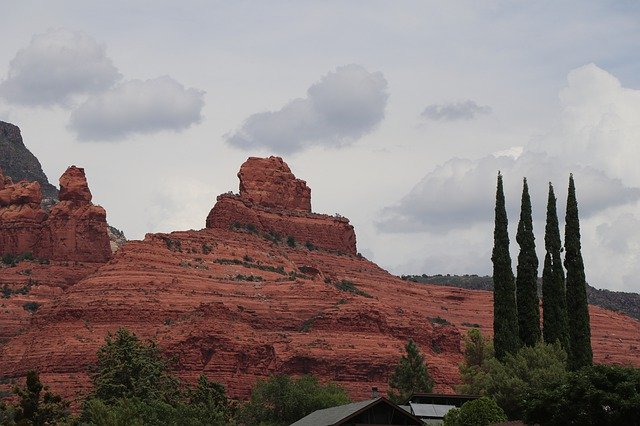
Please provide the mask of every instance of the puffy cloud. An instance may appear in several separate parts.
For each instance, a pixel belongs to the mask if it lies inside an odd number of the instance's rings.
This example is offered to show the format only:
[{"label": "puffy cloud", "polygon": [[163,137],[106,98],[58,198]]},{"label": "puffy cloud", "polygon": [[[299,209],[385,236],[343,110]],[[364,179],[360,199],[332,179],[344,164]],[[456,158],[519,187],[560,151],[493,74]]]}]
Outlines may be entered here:
[{"label": "puffy cloud", "polygon": [[37,106],[68,105],[74,95],[99,92],[113,85],[121,76],[106,54],[105,46],[84,33],[61,29],[54,29],[34,36],[27,47],[19,51],[10,63],[7,77],[0,85],[0,93],[8,102],[28,106]]},{"label": "puffy cloud", "polygon": [[518,211],[523,177],[527,177],[535,215],[540,219],[544,218],[549,180],[553,183],[560,204],[567,185],[569,171],[574,173],[581,217],[586,218],[605,209],[634,202],[640,198],[640,189],[627,187],[618,179],[611,178],[601,171],[590,167],[568,165],[564,160],[541,153],[526,152],[519,156],[509,155],[490,155],[475,161],[463,159],[451,159],[428,174],[404,197],[395,205],[384,208],[381,219],[377,224],[379,229],[386,232],[415,232],[424,231],[439,233],[468,228],[480,222],[490,223],[493,219],[495,196],[496,174],[500,170],[504,176],[505,193],[511,216],[515,220]]},{"label": "puffy cloud", "polygon": [[281,153],[293,153],[315,145],[338,147],[350,144],[362,136],[372,131],[383,118],[388,97],[386,80],[381,72],[370,72],[360,65],[353,64],[340,67],[324,76],[321,80],[310,87],[305,98],[294,99],[277,111],[263,112],[251,115],[238,130],[226,136],[227,142],[233,146],[244,149],[255,148],[265,148]]},{"label": "puffy cloud", "polygon": [[193,124],[201,121],[201,114],[204,103],[204,92],[191,88],[187,89],[172,78],[166,76],[144,81],[134,80],[124,82],[107,91],[90,98],[72,113],[69,126],[71,130],[75,131],[79,139],[85,141],[112,141],[125,138],[131,134],[152,133],[165,130],[178,131],[184,130]]},{"label": "puffy cloud", "polygon": [[492,109],[488,106],[482,106],[471,100],[467,100],[467,101],[454,103],[440,104],[434,104],[427,106],[421,114],[424,119],[438,121],[447,121],[470,120],[481,114],[489,114]]},{"label": "puffy cloud", "polygon": [[527,146],[528,150],[543,152],[566,159],[575,163],[593,166],[615,177],[621,178],[626,184],[640,186],[640,169],[637,165],[637,160],[640,156],[640,90],[624,88],[616,77],[593,64],[589,64],[571,71],[568,75],[567,86],[559,93],[560,103],[562,108],[561,119],[557,127],[543,137],[535,139]]}]

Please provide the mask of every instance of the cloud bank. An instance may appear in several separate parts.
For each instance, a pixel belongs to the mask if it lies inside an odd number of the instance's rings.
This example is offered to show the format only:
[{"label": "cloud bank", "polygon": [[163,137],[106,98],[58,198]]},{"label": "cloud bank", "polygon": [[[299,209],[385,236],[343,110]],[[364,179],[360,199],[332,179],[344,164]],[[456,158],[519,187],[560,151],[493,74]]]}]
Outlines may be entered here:
[{"label": "cloud bank", "polygon": [[166,76],[148,80],[133,80],[122,83],[102,93],[90,98],[73,112],[70,119],[69,128],[76,133],[80,141],[113,141],[125,138],[133,134],[147,134],[165,130],[181,131],[202,120],[201,112],[204,105],[204,92],[191,88],[186,88],[172,78]]},{"label": "cloud bank", "polygon": [[439,121],[447,121],[470,120],[475,118],[479,115],[485,115],[491,113],[491,107],[478,105],[475,101],[467,100],[468,101],[454,103],[440,104],[433,104],[426,107],[421,114],[421,117],[428,120]]},{"label": "cloud bank", "polygon": [[527,177],[536,220],[544,218],[549,180],[553,183],[556,194],[562,204],[562,194],[566,193],[569,172],[573,172],[576,182],[581,218],[587,218],[605,209],[634,202],[640,199],[640,189],[627,187],[618,179],[612,179],[601,171],[590,167],[575,166],[571,167],[558,157],[550,157],[545,154],[527,152],[516,158],[510,156],[490,155],[475,161],[462,159],[452,159],[428,174],[404,197],[397,204],[385,208],[377,225],[380,230],[386,232],[413,232],[422,231],[442,233],[458,229],[466,229],[480,222],[492,222],[494,213],[496,174],[499,169],[504,176],[505,195],[510,208],[509,217],[516,221],[518,211],[523,177]]},{"label": "cloud bank", "polygon": [[0,95],[10,103],[26,106],[50,106],[57,105],[68,106],[73,95],[97,93],[108,88],[122,77],[106,54],[106,48],[85,33],[61,29],[53,29],[41,34],[35,35],[28,46],[18,52],[10,64],[7,78],[0,83]]},{"label": "cloud bank", "polygon": [[294,99],[277,111],[262,112],[251,115],[238,130],[226,136],[227,142],[232,146],[243,149],[263,148],[280,153],[295,153],[315,145],[338,147],[348,145],[374,129],[383,119],[388,97],[386,80],[381,72],[370,72],[360,65],[353,64],[340,67],[324,76],[321,80],[310,87],[305,98]]}]

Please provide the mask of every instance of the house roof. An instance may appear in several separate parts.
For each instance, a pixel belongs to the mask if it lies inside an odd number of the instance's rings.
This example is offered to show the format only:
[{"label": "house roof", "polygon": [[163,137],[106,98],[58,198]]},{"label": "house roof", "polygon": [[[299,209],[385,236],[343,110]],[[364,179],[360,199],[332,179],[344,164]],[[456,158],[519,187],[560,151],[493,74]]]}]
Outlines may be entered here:
[{"label": "house roof", "polygon": [[390,405],[392,408],[397,409],[409,418],[420,422],[420,419],[414,416],[386,399],[387,398],[379,397],[374,399],[362,401],[329,408],[318,410],[292,424],[291,426],[333,426],[354,416],[376,405],[381,403]]}]

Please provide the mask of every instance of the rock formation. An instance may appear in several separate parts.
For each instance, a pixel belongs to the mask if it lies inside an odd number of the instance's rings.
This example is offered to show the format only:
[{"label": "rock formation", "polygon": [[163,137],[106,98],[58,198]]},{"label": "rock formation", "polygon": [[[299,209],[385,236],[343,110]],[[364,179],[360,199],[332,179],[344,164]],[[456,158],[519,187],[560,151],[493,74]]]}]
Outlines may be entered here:
[{"label": "rock formation", "polygon": [[27,148],[24,144],[19,127],[12,124],[0,121],[0,169],[4,170],[5,175],[10,177],[16,182],[23,180],[39,182],[45,198],[53,199],[57,199],[57,190],[54,186],[50,184],[46,176],[42,170],[42,166],[38,160]]},{"label": "rock formation", "polygon": [[[256,380],[277,373],[315,375],[324,380],[333,380],[346,387],[353,399],[367,398],[373,385],[383,392],[409,338],[415,340],[424,355],[437,392],[453,392],[460,381],[458,365],[462,359],[461,335],[474,326],[490,337],[492,328],[492,293],[401,281],[363,257],[278,241],[265,231],[281,226],[297,233],[315,219],[311,243],[322,247],[337,244],[327,237],[351,229],[348,222],[294,208],[298,202],[286,201],[267,207],[247,199],[246,192],[237,196],[221,196],[208,218],[208,229],[164,234],[148,234],[143,241],[129,241],[108,263],[92,268],[72,262],[41,265],[30,261],[0,269],[0,285],[27,279],[26,270],[34,281],[27,293],[12,292],[4,301],[8,315],[0,315],[0,347],[0,377],[11,380],[21,378],[33,368],[54,391],[72,399],[83,397],[91,389],[88,373],[106,333],[125,326],[142,337],[155,339],[164,352],[176,360],[176,375],[193,383],[201,373],[224,384],[232,398],[246,398]],[[640,322],[618,313],[591,307],[592,340],[596,362],[640,365]],[[21,306],[33,300],[41,305],[34,313],[27,313]],[[253,227],[233,227],[234,220]],[[65,274],[70,277],[66,284],[57,280]],[[263,180],[263,189],[272,184]],[[257,184],[254,193],[262,191]]]},{"label": "rock formation", "polygon": [[356,255],[356,235],[347,218],[311,213],[311,191],[304,181],[296,178],[291,172],[287,164],[279,157],[271,157],[267,158],[251,157],[242,165],[238,174],[240,181],[240,195],[224,194],[218,196],[217,201],[206,220],[206,227],[223,229],[240,228],[263,234],[268,234],[277,239],[290,240],[302,245],[353,255]]},{"label": "rock formation", "polygon": [[111,256],[110,242],[107,232],[106,213],[104,209],[91,203],[91,195],[83,169],[71,165],[60,179],[60,201],[53,206],[48,214],[40,207],[42,196],[39,182],[29,182],[24,180],[14,184],[0,172],[0,178],[3,182],[0,191],[0,254],[19,254],[30,253],[38,257],[54,260],[89,262],[107,262]]},{"label": "rock formation", "polygon": [[240,182],[240,197],[244,200],[262,207],[289,210],[297,210],[305,212],[311,212],[311,191],[306,182],[295,177],[286,163],[279,157],[272,156],[267,158],[250,157],[241,167],[238,175]]}]

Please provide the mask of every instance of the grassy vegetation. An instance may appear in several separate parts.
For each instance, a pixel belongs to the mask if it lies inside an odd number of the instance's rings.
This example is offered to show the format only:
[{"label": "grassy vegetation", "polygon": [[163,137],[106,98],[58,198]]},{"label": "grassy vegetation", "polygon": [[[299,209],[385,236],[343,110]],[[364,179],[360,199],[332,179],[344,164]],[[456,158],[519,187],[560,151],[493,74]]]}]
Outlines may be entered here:
[{"label": "grassy vegetation", "polygon": [[334,285],[338,290],[348,292],[372,299],[372,296],[364,291],[359,289],[352,281],[345,280],[341,280]]}]

